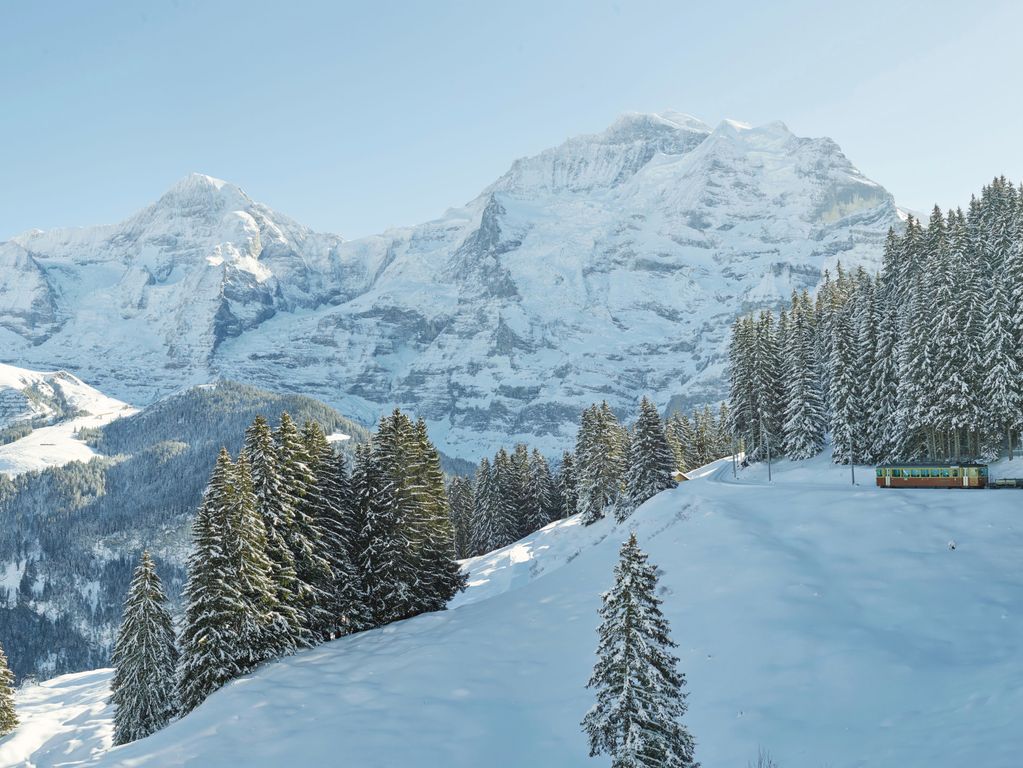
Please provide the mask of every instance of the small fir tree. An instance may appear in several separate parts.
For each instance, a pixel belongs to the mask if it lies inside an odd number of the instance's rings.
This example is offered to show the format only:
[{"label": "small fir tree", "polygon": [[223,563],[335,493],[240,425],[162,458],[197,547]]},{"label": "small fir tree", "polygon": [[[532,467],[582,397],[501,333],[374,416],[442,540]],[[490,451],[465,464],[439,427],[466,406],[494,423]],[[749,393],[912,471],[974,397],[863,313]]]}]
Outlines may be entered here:
[{"label": "small fir tree", "polygon": [[596,690],[596,703],[581,722],[589,740],[591,756],[609,754],[614,768],[695,768],[694,740],[681,721],[687,710],[684,675],[677,671],[678,660],[670,650],[676,646],[670,636],[669,626],[660,609],[661,600],[656,596],[657,584],[656,570],[638,546],[633,533],[621,548],[619,561],[615,569],[615,585],[603,597],[596,664],[588,686]]},{"label": "small fir tree", "polygon": [[148,552],[144,552],[136,569],[124,605],[123,618],[112,655],[115,671],[111,684],[111,702],[114,706],[114,745],[121,745],[147,736],[163,728],[176,714],[175,670],[178,657],[171,617],[166,606],[166,597],[154,563]]}]

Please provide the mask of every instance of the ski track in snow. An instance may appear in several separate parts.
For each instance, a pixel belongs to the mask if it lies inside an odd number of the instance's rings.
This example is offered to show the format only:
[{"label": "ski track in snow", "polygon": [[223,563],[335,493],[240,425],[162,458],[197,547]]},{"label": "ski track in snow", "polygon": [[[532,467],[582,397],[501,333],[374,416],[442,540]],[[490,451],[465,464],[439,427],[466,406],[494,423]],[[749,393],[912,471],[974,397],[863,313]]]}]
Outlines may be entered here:
[{"label": "ski track in snow", "polygon": [[[857,768],[861,766],[1016,768],[1023,745],[1023,669],[1017,647],[1023,632],[1023,573],[1018,566],[1023,537],[1018,491],[878,490],[870,467],[857,468],[858,487],[849,484],[849,470],[821,458],[801,463],[777,462],[771,484],[760,464],[732,479],[730,461],[720,461],[692,474],[697,478],[648,502],[621,526],[608,519],[586,528],[575,519],[561,520],[509,547],[465,562],[472,585],[446,610],[323,645],[227,685],[190,715],[142,742],[108,751],[110,710],[100,705],[110,675],[104,671],[67,676],[19,693],[23,729],[0,743],[0,766],[205,766],[357,765],[366,768],[569,768],[609,764],[589,757],[579,722],[594,700],[585,686],[593,664],[600,593],[610,587],[619,546],[632,529],[661,572],[660,592],[689,684],[688,725],[698,740],[697,757],[705,768],[743,767],[763,745],[783,768]],[[1023,476],[1023,461],[992,473]]]}]

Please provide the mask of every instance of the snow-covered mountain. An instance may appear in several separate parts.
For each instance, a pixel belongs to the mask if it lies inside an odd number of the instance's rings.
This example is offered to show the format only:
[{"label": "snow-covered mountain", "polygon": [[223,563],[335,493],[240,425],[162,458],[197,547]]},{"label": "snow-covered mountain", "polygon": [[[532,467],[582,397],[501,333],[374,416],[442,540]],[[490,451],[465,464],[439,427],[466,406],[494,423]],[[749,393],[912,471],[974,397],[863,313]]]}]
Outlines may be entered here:
[{"label": "snow-covered mountain", "polygon": [[79,230],[33,231],[0,245],[0,359],[73,369],[114,395],[140,405],[181,386],[222,376],[316,396],[367,422],[396,404],[426,416],[442,450],[471,459],[510,439],[523,438],[551,452],[568,444],[582,407],[601,398],[628,414],[643,393],[685,405],[721,397],[724,340],[731,318],[750,308],[776,306],[794,289],[813,286],[834,263],[877,265],[884,232],[900,220],[891,195],[858,172],[832,140],[797,138],[781,122],[754,127],[727,120],[713,129],[686,114],[627,114],[602,133],[580,137],[521,161],[471,202],[431,222],[353,241],[313,232],[251,199],[235,186],[201,175],[189,176],[151,206],[119,225]]},{"label": "snow-covered mountain", "polygon": [[[146,740],[110,751],[109,671],[86,672],[52,680],[19,693],[23,726],[0,743],[0,766],[253,767],[350,764],[372,768],[579,768],[610,763],[590,758],[579,723],[594,697],[584,686],[593,665],[600,591],[609,588],[619,545],[632,529],[660,572],[660,590],[689,690],[687,724],[697,740],[697,758],[705,768],[743,767],[764,746],[783,768],[942,767],[1016,768],[1023,745],[1023,684],[1018,647],[1023,628],[1023,572],[1017,567],[1023,540],[1017,492],[888,490],[873,487],[870,474],[850,489],[848,471],[823,455],[806,463],[776,462],[771,484],[763,464],[743,470],[735,483],[727,460],[704,470],[704,476],[653,498],[621,526],[608,519],[584,528],[576,518],[560,521],[505,549],[467,562],[471,584],[450,609],[336,641],[268,666],[212,695],[196,711]],[[1020,475],[1020,462],[993,468],[995,475]]]},{"label": "snow-covered mountain", "polygon": [[12,476],[78,461],[86,461],[97,454],[78,435],[79,430],[98,428],[118,418],[134,413],[135,409],[96,390],[69,373],[62,371],[44,373],[18,368],[0,363],[0,474]]}]

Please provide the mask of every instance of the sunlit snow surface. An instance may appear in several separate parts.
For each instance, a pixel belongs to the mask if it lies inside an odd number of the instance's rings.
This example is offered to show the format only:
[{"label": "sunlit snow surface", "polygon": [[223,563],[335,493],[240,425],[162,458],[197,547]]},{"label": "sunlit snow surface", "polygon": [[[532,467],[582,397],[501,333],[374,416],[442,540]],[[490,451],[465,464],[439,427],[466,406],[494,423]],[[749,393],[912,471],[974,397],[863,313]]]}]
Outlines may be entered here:
[{"label": "sunlit snow surface", "polygon": [[[849,470],[820,459],[796,465],[776,463],[771,486],[763,466],[747,470],[733,483],[728,461],[643,506],[626,525],[561,521],[506,549],[468,562],[472,586],[450,609],[313,649],[230,685],[184,719],[145,741],[108,752],[89,766],[293,766],[566,768],[609,764],[589,757],[578,723],[593,700],[584,687],[592,666],[600,593],[609,587],[619,545],[632,527],[660,570],[663,600],[690,684],[688,724],[698,740],[698,756],[705,768],[739,768],[764,745],[784,768],[1019,766],[1023,747],[1023,666],[1018,649],[1023,633],[1023,492],[875,489],[870,468],[858,468],[859,488],[849,485]],[[82,712],[108,678],[97,673],[65,677],[19,695],[25,723],[19,735],[0,742],[0,765],[72,766],[107,745],[102,710]]]},{"label": "sunlit snow surface", "polygon": [[[50,395],[57,393],[76,414],[53,425],[39,427],[23,438],[0,446],[0,474],[11,476],[77,461],[87,461],[97,455],[85,442],[75,437],[80,429],[100,427],[118,418],[132,414],[137,410],[118,400],[108,397],[70,374],[62,371],[46,373],[35,372],[0,363],[0,397],[17,397],[17,393],[33,388]],[[17,416],[50,416],[50,409],[44,404],[27,402],[24,413]]]}]

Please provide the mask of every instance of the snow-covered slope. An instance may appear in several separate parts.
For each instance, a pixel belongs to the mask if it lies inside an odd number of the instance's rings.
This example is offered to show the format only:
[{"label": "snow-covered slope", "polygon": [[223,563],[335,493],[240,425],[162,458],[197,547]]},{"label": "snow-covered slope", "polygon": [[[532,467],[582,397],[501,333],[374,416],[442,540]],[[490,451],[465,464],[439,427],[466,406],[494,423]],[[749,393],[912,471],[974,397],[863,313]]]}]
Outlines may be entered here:
[{"label": "snow-covered slope", "polygon": [[29,433],[16,440],[0,445],[0,472],[10,476],[66,464],[73,461],[86,461],[97,454],[85,443],[76,437],[78,430],[99,427],[136,411],[131,406],[107,396],[65,371],[41,373],[0,363],[0,429],[20,426],[33,427]]},{"label": "snow-covered slope", "polygon": [[[1017,567],[1023,540],[1018,491],[907,491],[875,489],[865,468],[858,488],[848,486],[848,470],[821,460],[775,466],[775,484],[767,485],[764,467],[752,468],[732,483],[730,463],[713,464],[697,479],[650,501],[625,526],[606,521],[584,528],[574,518],[556,523],[506,549],[469,562],[471,585],[451,609],[332,643],[277,663],[216,693],[194,713],[145,741],[107,752],[88,766],[261,766],[350,764],[375,768],[524,768],[566,768],[608,764],[588,758],[579,722],[593,699],[584,686],[592,665],[600,592],[609,587],[618,547],[632,528],[661,571],[662,597],[690,688],[688,724],[698,740],[698,756],[705,768],[744,766],[762,744],[784,768],[850,768],[862,766],[1015,768],[1023,745],[1023,668],[1017,646],[1023,631],[1023,572]],[[98,722],[109,714],[95,705],[107,676],[60,678],[20,695],[24,724],[22,734],[0,742],[0,765],[70,765],[109,746],[109,731]]]},{"label": "snow-covered slope", "polygon": [[836,263],[877,265],[884,232],[899,219],[890,194],[858,172],[831,139],[797,138],[781,122],[753,127],[727,120],[714,129],[685,114],[627,114],[602,133],[579,137],[519,162],[471,202],[432,222],[350,242],[311,232],[219,180],[193,174],[144,211],[115,227],[28,233],[0,246],[0,356],[9,361],[70,367],[117,396],[142,404],[170,390],[220,375],[277,390],[286,388],[321,398],[356,418],[372,421],[395,404],[425,416],[442,450],[472,460],[509,439],[523,438],[548,451],[560,451],[573,433],[581,407],[603,398],[624,413],[634,409],[638,391],[685,404],[720,398],[724,340],[730,320],[745,309],[778,305],[793,290],[816,285],[823,269]]}]

